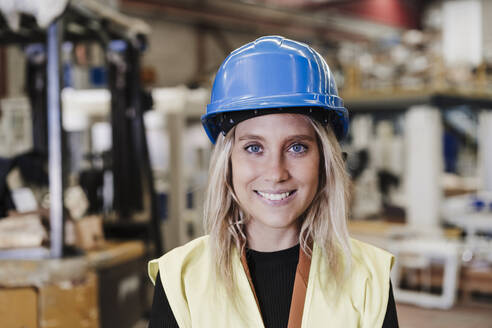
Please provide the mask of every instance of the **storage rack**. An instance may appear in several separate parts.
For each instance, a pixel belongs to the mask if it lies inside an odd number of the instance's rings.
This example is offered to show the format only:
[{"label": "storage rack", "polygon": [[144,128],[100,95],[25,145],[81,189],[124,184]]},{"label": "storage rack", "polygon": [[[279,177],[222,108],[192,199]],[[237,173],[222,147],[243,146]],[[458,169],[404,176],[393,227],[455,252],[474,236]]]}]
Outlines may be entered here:
[{"label": "storage rack", "polygon": [[474,109],[492,109],[492,93],[481,93],[465,92],[457,90],[443,90],[441,91],[409,91],[370,93],[364,93],[350,94],[342,95],[346,106],[353,114],[364,113],[371,113],[375,114],[380,113],[405,111],[412,106],[419,105],[429,105],[438,108],[443,109],[454,106],[467,105]]},{"label": "storage rack", "polygon": [[[146,36],[151,30],[144,22],[124,15],[94,0],[81,0],[68,2],[63,14],[52,22],[46,30],[39,27],[32,16],[21,14],[21,25],[19,30],[15,32],[9,29],[3,18],[0,14],[0,45],[15,45],[45,44],[46,59],[47,133],[50,201],[50,248],[39,247],[35,248],[4,250],[0,251],[0,259],[30,259],[59,258],[64,255],[63,244],[64,226],[63,199],[64,173],[62,161],[62,135],[60,94],[61,68],[60,50],[62,41],[93,41],[99,43],[107,53],[115,55],[128,69],[122,71],[118,69],[118,63],[109,59],[105,62],[110,71],[109,85],[112,96],[111,108],[113,127],[113,149],[127,147],[120,138],[119,118],[132,112],[126,123],[129,127],[122,132],[131,134],[134,149],[135,161],[144,179],[144,186],[149,190],[151,219],[146,228],[155,243],[155,253],[161,253],[162,247],[158,215],[158,207],[144,129],[142,104],[140,100],[139,65],[140,55],[146,45]],[[123,84],[129,93],[123,102],[117,98]]]}]

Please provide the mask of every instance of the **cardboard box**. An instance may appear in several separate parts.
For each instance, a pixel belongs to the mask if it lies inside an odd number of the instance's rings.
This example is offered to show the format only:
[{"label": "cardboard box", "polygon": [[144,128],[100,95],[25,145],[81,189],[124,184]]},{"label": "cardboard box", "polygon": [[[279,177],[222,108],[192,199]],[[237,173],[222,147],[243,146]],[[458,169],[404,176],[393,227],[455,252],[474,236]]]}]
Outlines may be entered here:
[{"label": "cardboard box", "polygon": [[144,309],[143,305],[142,282],[148,282],[145,261],[145,244],[139,241],[113,242],[109,241],[100,249],[90,251],[84,256],[39,260],[0,260],[0,328],[131,328],[143,315]]},{"label": "cardboard box", "polygon": [[38,324],[37,291],[33,288],[0,288],[0,326],[3,328],[37,328]]},{"label": "cardboard box", "polygon": [[84,280],[78,281],[64,281],[57,284],[50,284],[39,287],[11,288],[0,288],[0,327],[5,328],[99,328],[98,290],[97,281],[97,277],[95,273],[89,272]]},{"label": "cardboard box", "polygon": [[0,248],[10,249],[8,248],[36,247],[40,247],[42,243],[47,237],[47,233],[42,224],[40,216],[33,214],[26,215],[22,215],[0,219]]},{"label": "cardboard box", "polygon": [[76,246],[85,250],[93,250],[102,248],[104,246],[105,242],[102,224],[102,218],[99,216],[89,216],[75,221],[75,242]]},{"label": "cardboard box", "polygon": [[64,327],[79,328],[99,328],[98,294],[97,279],[96,274],[89,272],[85,281],[79,282],[68,282],[58,285],[47,285],[39,290],[40,328],[60,328]]}]

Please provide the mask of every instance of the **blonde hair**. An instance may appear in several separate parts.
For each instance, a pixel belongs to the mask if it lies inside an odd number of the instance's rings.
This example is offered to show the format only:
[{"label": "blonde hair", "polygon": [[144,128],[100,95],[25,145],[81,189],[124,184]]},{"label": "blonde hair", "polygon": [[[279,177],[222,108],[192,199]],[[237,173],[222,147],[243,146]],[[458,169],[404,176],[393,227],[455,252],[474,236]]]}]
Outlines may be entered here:
[{"label": "blonde hair", "polygon": [[[350,271],[351,253],[346,222],[348,217],[349,191],[349,178],[346,172],[340,145],[330,127],[325,127],[315,120],[309,119],[316,133],[320,157],[320,178],[317,192],[311,204],[304,214],[299,236],[300,245],[306,254],[311,255],[313,250],[311,246],[313,242],[320,248],[323,255],[326,259],[329,271],[335,278],[338,286],[342,284],[346,276]],[[235,281],[232,263],[234,252],[242,252],[246,245],[246,237],[244,231],[245,219],[240,207],[232,185],[231,155],[234,144],[235,126],[225,136],[219,135],[211,158],[209,172],[209,181],[206,193],[204,207],[204,223],[206,232],[210,235],[210,242],[213,265],[216,278],[223,283],[230,295],[235,295]]]}]

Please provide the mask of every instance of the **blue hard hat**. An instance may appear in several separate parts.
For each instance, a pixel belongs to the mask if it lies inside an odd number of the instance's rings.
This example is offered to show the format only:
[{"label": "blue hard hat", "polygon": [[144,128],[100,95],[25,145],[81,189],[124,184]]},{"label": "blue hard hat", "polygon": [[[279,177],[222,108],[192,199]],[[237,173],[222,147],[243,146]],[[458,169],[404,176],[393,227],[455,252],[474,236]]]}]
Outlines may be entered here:
[{"label": "blue hard hat", "polygon": [[207,112],[201,119],[206,132],[210,139],[214,144],[219,133],[226,134],[231,127],[243,120],[259,115],[284,112],[293,112],[307,114],[314,117],[324,123],[330,123],[339,141],[346,135],[348,128],[348,110],[344,108],[342,99],[338,95],[338,91],[332,74],[324,59],[314,50],[305,44],[278,36],[264,36],[235,50],[226,58],[217,72],[211,94],[211,100],[207,107]]}]

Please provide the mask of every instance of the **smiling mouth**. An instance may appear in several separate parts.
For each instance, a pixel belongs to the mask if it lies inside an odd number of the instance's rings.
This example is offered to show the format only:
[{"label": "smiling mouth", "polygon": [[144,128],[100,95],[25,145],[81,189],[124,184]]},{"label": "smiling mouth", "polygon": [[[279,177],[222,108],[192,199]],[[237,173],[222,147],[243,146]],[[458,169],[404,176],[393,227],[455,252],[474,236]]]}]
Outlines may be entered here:
[{"label": "smiling mouth", "polygon": [[255,190],[255,192],[263,198],[272,201],[280,201],[290,196],[297,191],[295,190],[293,190],[281,193],[268,193]]}]

